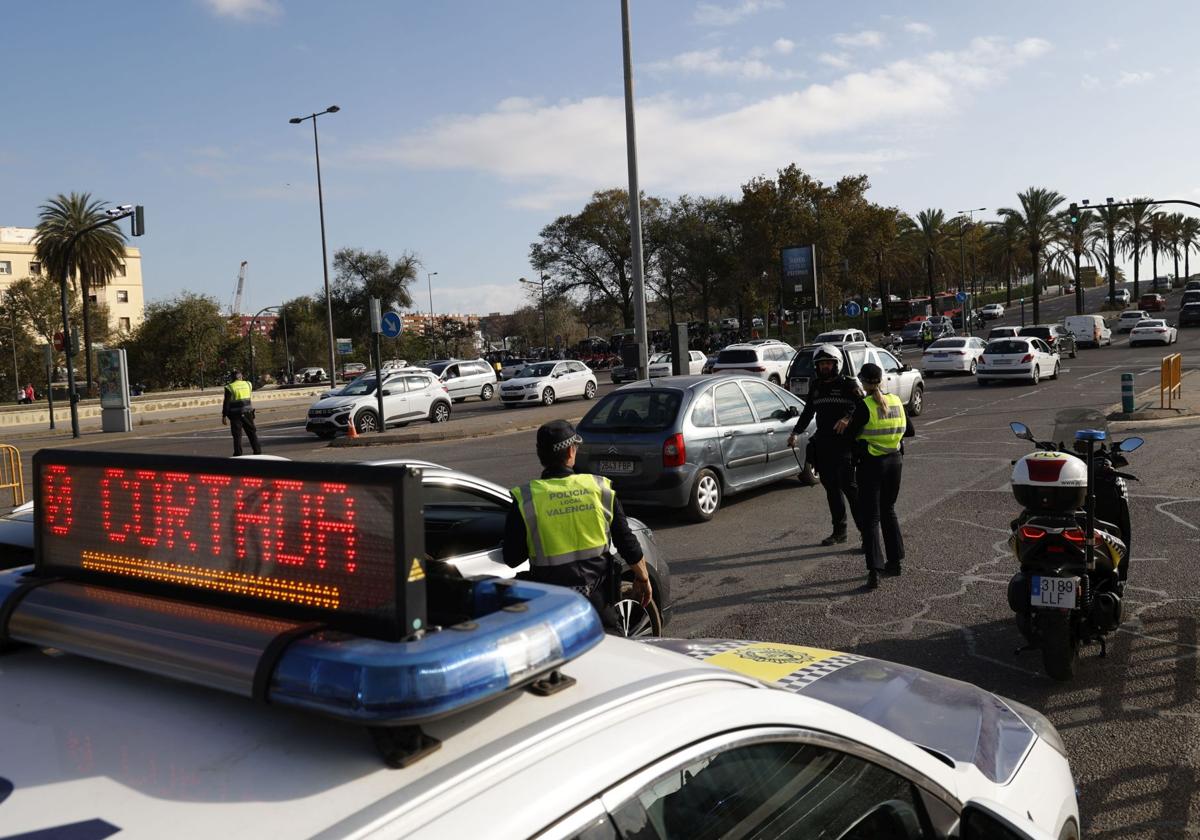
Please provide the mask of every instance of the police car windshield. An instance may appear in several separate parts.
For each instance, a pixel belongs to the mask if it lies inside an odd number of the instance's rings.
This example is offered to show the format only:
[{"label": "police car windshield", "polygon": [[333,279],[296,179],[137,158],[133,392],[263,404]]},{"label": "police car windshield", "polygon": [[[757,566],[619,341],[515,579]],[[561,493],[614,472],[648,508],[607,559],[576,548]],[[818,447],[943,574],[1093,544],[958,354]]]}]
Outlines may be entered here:
[{"label": "police car windshield", "polygon": [[672,389],[656,388],[652,390],[620,391],[611,393],[604,398],[584,417],[579,426],[579,431],[585,434],[589,432],[610,432],[620,430],[645,432],[666,430],[674,424],[682,401],[682,392]]}]

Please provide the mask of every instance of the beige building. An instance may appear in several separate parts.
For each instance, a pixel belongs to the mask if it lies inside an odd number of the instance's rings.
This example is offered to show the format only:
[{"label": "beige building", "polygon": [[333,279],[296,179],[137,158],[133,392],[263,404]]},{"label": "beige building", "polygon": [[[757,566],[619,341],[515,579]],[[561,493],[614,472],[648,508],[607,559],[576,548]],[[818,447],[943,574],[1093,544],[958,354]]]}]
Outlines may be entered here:
[{"label": "beige building", "polygon": [[[92,289],[91,300],[105,303],[109,309],[111,326],[120,335],[127,334],[142,323],[144,316],[144,299],[140,249],[127,247],[124,261],[106,288]],[[33,242],[36,231],[32,228],[0,227],[0,294],[17,279],[43,276],[44,270],[37,258]]]}]

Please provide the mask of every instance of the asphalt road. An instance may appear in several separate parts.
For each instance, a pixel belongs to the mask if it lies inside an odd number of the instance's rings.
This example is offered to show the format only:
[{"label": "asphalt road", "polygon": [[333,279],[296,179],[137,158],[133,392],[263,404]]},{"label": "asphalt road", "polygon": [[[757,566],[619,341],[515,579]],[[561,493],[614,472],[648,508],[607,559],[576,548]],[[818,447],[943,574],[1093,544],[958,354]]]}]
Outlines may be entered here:
[{"label": "asphalt road", "polygon": [[[671,512],[642,512],[672,564],[676,604],[672,635],[756,639],[809,644],[895,660],[970,681],[1046,712],[1065,738],[1079,786],[1085,837],[1175,838],[1200,833],[1200,699],[1197,695],[1200,587],[1194,565],[1200,536],[1200,493],[1195,444],[1200,418],[1122,428],[1146,437],[1146,445],[1131,456],[1130,471],[1143,479],[1133,486],[1134,547],[1125,624],[1110,639],[1107,659],[1086,648],[1073,683],[1057,684],[1042,675],[1038,653],[1014,654],[1021,641],[1006,603],[1005,586],[1016,566],[1007,550],[1008,523],[1019,509],[1008,487],[1011,460],[1029,451],[1029,444],[1013,437],[1006,424],[1017,419],[1046,434],[1060,410],[1082,407],[1105,409],[1119,400],[1120,373],[1134,372],[1139,391],[1157,385],[1161,348],[1129,349],[1123,335],[1110,347],[1080,351],[1078,359],[1063,361],[1062,377],[1035,387],[1015,383],[979,388],[969,376],[928,380],[925,414],[915,420],[918,436],[908,443],[900,508],[907,547],[904,576],[865,591],[862,555],[819,547],[830,526],[822,490],[788,482],[731,499],[709,524],[689,524]],[[510,486],[538,473],[530,432],[464,441],[355,450],[333,449],[305,434],[295,419],[271,408],[259,413],[266,451],[294,458],[328,460],[414,456],[444,463]],[[181,422],[122,436],[89,435],[79,441],[57,439],[43,443],[134,451],[228,455],[228,431],[212,422]],[[1178,345],[1187,369],[1200,352],[1200,331],[1184,332]],[[1058,320],[1073,309],[1072,297],[1047,301],[1041,321]],[[456,405],[461,414],[501,409],[495,404]],[[564,403],[561,416],[576,416],[581,406]],[[21,442],[27,457],[38,442]]]}]

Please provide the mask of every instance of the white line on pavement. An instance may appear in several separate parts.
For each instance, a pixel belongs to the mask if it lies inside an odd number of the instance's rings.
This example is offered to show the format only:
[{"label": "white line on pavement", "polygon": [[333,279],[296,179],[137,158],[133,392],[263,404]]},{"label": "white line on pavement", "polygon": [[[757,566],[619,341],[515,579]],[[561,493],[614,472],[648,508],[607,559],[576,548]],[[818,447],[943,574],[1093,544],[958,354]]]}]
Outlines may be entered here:
[{"label": "white line on pavement", "polygon": [[1101,370],[1091,374],[1084,376],[1079,377],[1074,381],[1079,381],[1103,374],[1119,368],[1121,366],[1112,366]]}]

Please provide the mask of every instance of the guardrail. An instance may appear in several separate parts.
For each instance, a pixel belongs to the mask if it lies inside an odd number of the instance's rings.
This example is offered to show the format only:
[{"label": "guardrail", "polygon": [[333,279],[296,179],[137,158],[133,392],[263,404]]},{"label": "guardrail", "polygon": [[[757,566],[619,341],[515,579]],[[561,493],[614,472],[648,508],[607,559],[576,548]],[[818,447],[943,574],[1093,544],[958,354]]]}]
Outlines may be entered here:
[{"label": "guardrail", "polygon": [[0,490],[10,489],[12,493],[12,506],[16,507],[25,503],[25,494],[23,476],[23,470],[19,451],[14,446],[6,444],[0,444]]},{"label": "guardrail", "polygon": [[1161,362],[1160,379],[1160,408],[1172,408],[1173,398],[1181,398],[1182,354],[1176,353],[1164,357]]}]

